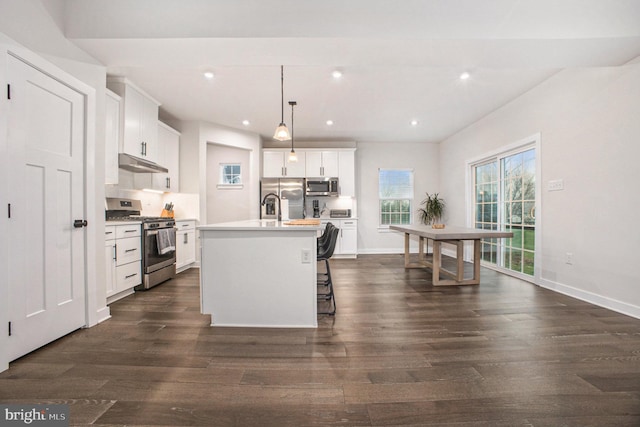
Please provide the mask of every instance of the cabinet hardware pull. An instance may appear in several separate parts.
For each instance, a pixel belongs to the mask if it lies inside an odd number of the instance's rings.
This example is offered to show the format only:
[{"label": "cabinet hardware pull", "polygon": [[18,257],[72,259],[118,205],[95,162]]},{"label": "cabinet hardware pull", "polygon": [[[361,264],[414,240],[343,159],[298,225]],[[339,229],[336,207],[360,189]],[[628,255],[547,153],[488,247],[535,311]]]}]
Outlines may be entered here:
[{"label": "cabinet hardware pull", "polygon": [[184,238],[183,243],[186,244],[188,243],[188,233],[184,233]]},{"label": "cabinet hardware pull", "polygon": [[113,260],[116,260],[117,262],[117,245],[116,243],[113,247]]},{"label": "cabinet hardware pull", "polygon": [[125,253],[132,252],[137,250],[137,248],[135,248],[131,249],[125,250]]},{"label": "cabinet hardware pull", "polygon": [[126,230],[123,232],[128,233],[136,232],[139,230]]},{"label": "cabinet hardware pull", "polygon": [[129,275],[125,276],[125,279],[131,278],[132,277],[137,276],[137,273],[136,273]]},{"label": "cabinet hardware pull", "polygon": [[78,220],[74,220],[73,226],[75,227],[73,228],[78,228],[87,227],[88,223],[86,220],[76,219]]}]

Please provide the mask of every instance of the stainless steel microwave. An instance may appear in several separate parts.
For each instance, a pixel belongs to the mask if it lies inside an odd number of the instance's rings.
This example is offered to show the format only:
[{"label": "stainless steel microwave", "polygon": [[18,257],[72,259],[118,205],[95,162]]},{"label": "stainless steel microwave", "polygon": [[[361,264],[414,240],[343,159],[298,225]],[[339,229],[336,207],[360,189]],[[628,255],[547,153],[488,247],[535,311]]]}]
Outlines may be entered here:
[{"label": "stainless steel microwave", "polygon": [[338,196],[339,194],[338,178],[328,178],[323,177],[319,178],[306,178],[306,196]]}]

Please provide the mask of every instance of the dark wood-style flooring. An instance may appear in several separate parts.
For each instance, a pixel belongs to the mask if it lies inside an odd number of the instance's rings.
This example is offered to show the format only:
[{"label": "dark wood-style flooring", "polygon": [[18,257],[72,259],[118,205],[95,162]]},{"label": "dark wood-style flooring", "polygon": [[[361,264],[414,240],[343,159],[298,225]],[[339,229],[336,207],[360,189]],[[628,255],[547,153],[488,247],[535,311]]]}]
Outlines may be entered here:
[{"label": "dark wood-style flooring", "polygon": [[429,271],[403,269],[402,255],[361,256],[356,260],[332,260],[338,308],[336,317],[320,316],[318,329],[210,328],[209,318],[199,313],[198,269],[193,269],[150,291],[138,293],[111,305],[112,319],[90,329],[79,330],[10,364],[10,369],[0,375],[0,403],[69,403],[71,411],[71,425],[128,426],[364,426],[381,425],[410,426],[640,426],[640,321],[488,270],[483,268],[481,286],[433,288]]}]

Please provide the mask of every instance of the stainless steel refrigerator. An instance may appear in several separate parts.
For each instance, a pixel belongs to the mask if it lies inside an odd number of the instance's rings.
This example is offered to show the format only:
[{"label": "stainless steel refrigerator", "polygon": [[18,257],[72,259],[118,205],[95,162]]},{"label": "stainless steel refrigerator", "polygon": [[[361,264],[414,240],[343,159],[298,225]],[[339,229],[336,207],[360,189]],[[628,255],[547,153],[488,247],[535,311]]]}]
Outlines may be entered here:
[{"label": "stainless steel refrigerator", "polygon": [[[305,187],[304,178],[262,178],[261,183],[260,203],[268,193],[275,193],[282,199],[288,200],[288,217],[291,219],[301,219],[305,217]],[[265,218],[264,209],[261,209],[261,217]],[[275,217],[269,214],[270,219]],[[281,216],[286,217],[286,212]]]}]

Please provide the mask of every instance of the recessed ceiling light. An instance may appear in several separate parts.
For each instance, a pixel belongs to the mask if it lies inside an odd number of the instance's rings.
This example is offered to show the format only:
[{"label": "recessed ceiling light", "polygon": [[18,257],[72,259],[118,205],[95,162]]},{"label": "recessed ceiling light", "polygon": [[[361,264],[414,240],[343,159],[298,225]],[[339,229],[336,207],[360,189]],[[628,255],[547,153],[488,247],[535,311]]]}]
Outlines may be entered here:
[{"label": "recessed ceiling light", "polygon": [[245,120],[242,121],[242,123],[244,126],[248,126],[250,125],[250,121],[245,119]]},{"label": "recessed ceiling light", "polygon": [[209,80],[213,79],[214,77],[214,73],[210,71],[206,71],[208,72],[204,72],[204,77]]},{"label": "recessed ceiling light", "polygon": [[334,70],[332,73],[332,77],[336,79],[338,79],[342,77],[343,73],[339,70]]},{"label": "recessed ceiling light", "polygon": [[410,126],[417,126],[419,122],[418,121],[414,119],[415,120],[411,120],[410,124],[412,125]]},{"label": "recessed ceiling light", "polygon": [[470,73],[466,72],[463,72],[460,76],[459,78],[462,80],[465,80],[470,78]]},{"label": "recessed ceiling light", "polygon": [[332,120],[327,120],[326,123],[327,126],[332,126],[334,123],[334,121]]}]

